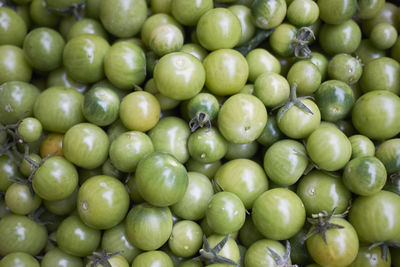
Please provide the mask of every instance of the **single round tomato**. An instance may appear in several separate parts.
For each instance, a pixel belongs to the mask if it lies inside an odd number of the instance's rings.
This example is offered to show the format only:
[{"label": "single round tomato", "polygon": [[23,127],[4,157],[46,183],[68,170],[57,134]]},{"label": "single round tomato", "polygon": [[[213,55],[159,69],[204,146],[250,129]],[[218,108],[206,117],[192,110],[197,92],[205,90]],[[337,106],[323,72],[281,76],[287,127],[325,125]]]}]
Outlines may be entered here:
[{"label": "single round tomato", "polygon": [[329,24],[339,24],[347,20],[352,18],[355,13],[357,9],[357,1],[355,0],[346,1],[346,0],[333,1],[327,0],[318,0],[318,5],[320,12],[320,19]]},{"label": "single round tomato", "polygon": [[109,148],[109,140],[105,132],[98,126],[88,123],[80,123],[70,128],[64,136],[62,146],[63,152],[66,158],[77,166],[89,169],[93,169],[102,165],[107,159]]},{"label": "single round tomato", "polygon": [[126,217],[125,227],[127,236],[132,245],[143,250],[155,250],[161,247],[169,238],[171,234],[173,225],[172,215],[168,207],[155,207],[147,203],[143,203],[135,206],[131,209]]},{"label": "single round tomato", "polygon": [[397,135],[400,131],[400,112],[400,98],[392,92],[385,90],[377,90],[366,93],[359,98],[354,105],[352,112],[352,121],[355,128],[362,134],[374,140],[381,140],[391,138]]},{"label": "single round tomato", "polygon": [[250,51],[246,56],[246,60],[248,64],[249,70],[249,76],[248,78],[250,82],[255,82],[258,77],[262,74],[266,72],[273,72],[279,74],[281,70],[281,65],[277,58],[273,55],[267,50],[263,48],[257,48]]},{"label": "single round tomato", "polygon": [[262,29],[270,29],[275,27],[281,24],[285,17],[287,9],[287,5],[285,0],[255,0],[251,5],[251,13],[256,26]]},{"label": "single round tomato", "polygon": [[268,117],[266,109],[263,103],[255,96],[246,94],[237,94],[228,98],[221,108],[218,115],[218,128],[227,141],[234,143],[248,143],[257,139],[261,134],[267,122],[267,117]]},{"label": "single round tomato", "polygon": [[304,26],[308,26],[316,22],[319,17],[320,10],[319,9],[318,4],[311,0],[293,0],[288,7],[287,14],[288,21],[292,24],[299,27]]},{"label": "single round tomato", "polygon": [[253,205],[251,217],[256,227],[265,237],[276,240],[284,240],[290,238],[302,228],[305,222],[306,216],[304,205],[299,197],[290,190],[282,188],[276,188],[267,191],[260,195],[255,201]]},{"label": "single round tomato", "polygon": [[183,28],[180,24],[175,18],[168,14],[162,13],[158,13],[152,15],[145,20],[142,27],[141,32],[141,39],[144,44],[148,47],[149,45],[150,35],[152,31],[156,28],[161,25],[170,24],[172,24],[176,26],[181,29],[181,30],[183,34]]},{"label": "single round tomato", "polygon": [[[269,39],[269,43],[273,51],[278,55],[282,57],[289,57],[293,56],[294,52],[294,41],[296,37],[297,33],[297,28],[294,26],[290,24],[286,23],[281,23],[283,24],[279,24],[271,35]],[[281,74],[283,69],[284,70],[283,66],[281,66]]]},{"label": "single round tomato", "polygon": [[190,26],[195,26],[202,15],[209,10],[213,8],[213,0],[201,0],[197,2],[194,2],[182,0],[172,0],[171,3],[171,13],[176,20],[183,25]]},{"label": "single round tomato", "polygon": [[27,253],[34,256],[39,254],[46,245],[47,237],[47,231],[45,227],[39,224],[25,216],[10,213],[2,218],[0,221],[0,234],[3,238],[0,238],[0,255],[5,256],[8,254],[15,252],[22,252]]},{"label": "single round tomato", "polygon": [[381,267],[390,267],[391,265],[391,254],[389,250],[387,252],[387,259],[384,259],[384,258],[382,254],[382,250],[379,246],[377,247],[372,248],[364,247],[360,247],[356,258],[348,267],[368,267],[372,266]]},{"label": "single round tomato", "polygon": [[28,82],[31,80],[32,74],[32,69],[25,57],[24,53],[22,49],[16,46],[12,45],[0,45],[0,84],[13,81]]},{"label": "single round tomato", "polygon": [[130,198],[129,195],[124,186],[120,181],[110,176],[101,175],[92,177],[85,181],[79,189],[77,200],[77,207],[78,213],[83,222],[94,229],[108,229],[113,227],[122,221],[128,211]]},{"label": "single round tomato", "polygon": [[[83,95],[75,90],[70,88],[62,87],[56,86],[58,87],[52,87],[42,92],[35,103],[33,111],[35,116],[41,123],[44,129],[48,131],[64,133],[73,126],[84,121],[84,117],[81,110],[84,99]],[[49,103],[53,103],[50,106]]]},{"label": "single round tomato", "polygon": [[223,158],[227,152],[228,147],[228,143],[218,130],[216,127],[212,127],[210,128],[202,128],[197,130],[193,133],[190,136],[187,144],[189,153],[192,158],[200,162],[209,163],[219,160]]},{"label": "single round tomato", "polygon": [[186,167],[188,171],[201,173],[210,179],[212,179],[219,168],[222,164],[221,161],[217,161],[210,163],[205,163],[199,162],[191,158],[190,157],[186,164]]},{"label": "single round tomato", "polygon": [[32,255],[22,252],[15,252],[8,254],[3,258],[0,261],[0,267],[39,267],[41,266],[38,261],[38,260],[33,257]]},{"label": "single round tomato", "polygon": [[184,36],[180,28],[172,24],[163,24],[153,29],[150,35],[149,44],[150,49],[157,55],[161,57],[166,54],[179,51],[182,47],[184,42]]},{"label": "single round tomato", "polygon": [[397,172],[400,171],[400,139],[398,138],[394,138],[385,141],[379,145],[375,153],[377,158],[385,165],[386,170],[388,174],[392,174]]},{"label": "single round tomato", "polygon": [[23,119],[19,125],[17,131],[18,131],[18,135],[26,142],[33,142],[38,141],[42,134],[42,126],[39,120],[35,118],[31,117],[27,118]]},{"label": "single round tomato", "polygon": [[12,9],[5,6],[1,6],[0,9],[0,17],[2,18],[2,22],[0,28],[0,45],[9,45],[22,46],[25,36],[27,32],[27,26],[21,16],[17,12]]},{"label": "single round tomato", "polygon": [[373,142],[367,137],[362,135],[354,135],[349,137],[349,141],[351,142],[352,148],[352,154],[351,159],[364,156],[374,156],[375,152],[375,146]]},{"label": "single round tomato", "polygon": [[36,194],[32,195],[28,186],[23,184],[13,183],[7,190],[5,193],[5,202],[10,211],[15,214],[22,215],[26,215],[36,210],[40,206],[42,201],[40,197]]},{"label": "single round tomato", "polygon": [[336,176],[332,174],[325,173],[317,170],[314,170],[301,178],[297,187],[297,194],[301,199],[304,204],[307,215],[317,214],[323,211],[330,211],[336,208],[335,213],[340,214],[346,210],[350,203],[351,197],[351,193],[344,184],[340,176]]},{"label": "single round tomato", "polygon": [[172,252],[177,256],[181,257],[185,257],[185,258],[194,256],[198,252],[201,247],[203,243],[203,232],[200,226],[195,222],[187,220],[183,220],[177,222],[173,227],[171,235],[168,241],[168,245]]},{"label": "single round tomato", "polygon": [[321,83],[321,74],[317,66],[311,62],[307,60],[302,60],[293,64],[290,68],[287,74],[287,79],[288,83],[292,85],[294,82],[297,86],[296,89],[298,94],[303,95],[310,95],[317,90]]},{"label": "single round tomato", "polygon": [[[269,267],[276,266],[276,261],[274,257],[268,249],[272,250],[276,253],[282,258],[283,258],[286,251],[285,247],[279,242],[274,240],[265,239],[261,239],[253,243],[248,249],[245,255],[245,266],[262,267],[262,266]],[[289,264],[291,263],[289,258]]]},{"label": "single round tomato", "polygon": [[78,173],[75,168],[75,166],[63,157],[56,156],[47,159],[38,169],[35,173],[32,183],[33,188],[35,192],[42,198],[46,200],[52,201],[61,200],[66,198],[72,194],[78,184]]},{"label": "single round tomato", "polygon": [[260,75],[256,78],[254,85],[254,95],[262,101],[266,107],[271,108],[278,106],[284,103],[288,99],[290,92],[290,88],[288,80],[279,74],[272,72],[265,72]]},{"label": "single round tomato", "polygon": [[49,155],[60,156],[64,156],[62,148],[62,146],[64,134],[54,133],[48,133],[43,140],[40,146],[40,154],[41,158],[43,158]]},{"label": "single round tomato", "polygon": [[59,248],[55,248],[45,253],[41,262],[41,267],[83,267],[83,263],[81,258],[75,256],[69,255],[70,254],[64,252],[60,249]]},{"label": "single round tomato", "polygon": [[[319,32],[319,42],[322,49],[329,54],[350,53],[355,52],[360,43],[361,39],[361,30],[357,23],[351,19],[336,25],[330,24],[323,24]],[[325,2],[329,2],[329,0],[324,0]],[[356,2],[354,1],[348,1],[351,2]]]},{"label": "single round tomato", "polygon": [[335,80],[339,80],[344,82],[348,84],[352,84],[357,83],[361,76],[363,72],[363,68],[359,59],[347,54],[341,53],[342,54],[337,54],[332,58],[328,64],[328,74],[331,79]]},{"label": "single round tomato", "polygon": [[[219,255],[228,259],[232,260],[237,263],[239,262],[240,253],[239,248],[236,242],[235,241],[235,237],[231,236],[227,241],[218,254]],[[223,240],[223,239],[227,236],[214,234],[207,237],[207,240],[211,248],[213,248]],[[216,264],[208,265],[206,266],[224,267],[233,266],[229,264],[214,263]],[[203,250],[204,248],[204,243],[203,245]]]},{"label": "single round tomato", "polygon": [[32,22],[36,25],[43,27],[48,27],[50,28],[55,27],[59,24],[60,20],[60,16],[54,12],[51,12],[46,6],[46,0],[32,0],[29,7],[29,12]]},{"label": "single round tomato", "polygon": [[170,257],[165,252],[156,250],[157,251],[152,251],[144,252],[138,255],[134,260],[132,264],[132,267],[162,266],[165,267],[172,267],[174,266],[172,261]]},{"label": "single round tomato", "polygon": [[316,130],[308,137],[306,145],[307,153],[313,162],[320,168],[324,170],[331,171],[335,171],[343,168],[350,159],[351,158],[352,150],[351,144],[345,134],[338,129],[333,127],[321,127]]},{"label": "single round tomato", "polygon": [[251,216],[246,216],[245,222],[239,232],[239,238],[240,244],[241,244],[247,248],[248,248],[254,243],[259,240],[264,238],[264,236],[258,231],[253,222],[251,218]]},{"label": "single round tomato", "polygon": [[342,226],[344,228],[338,229],[328,229],[326,232],[326,244],[319,233],[313,235],[306,240],[307,249],[314,261],[323,266],[330,266],[334,267],[347,266],[356,259],[359,248],[359,240],[357,236],[357,233],[352,225],[346,220],[342,218],[331,218],[330,223]]},{"label": "single round tomato", "polygon": [[61,216],[70,214],[70,213],[76,209],[76,203],[78,192],[78,186],[71,195],[64,199],[56,201],[49,201],[45,200],[44,199],[43,204],[48,211],[56,215],[60,215]]}]

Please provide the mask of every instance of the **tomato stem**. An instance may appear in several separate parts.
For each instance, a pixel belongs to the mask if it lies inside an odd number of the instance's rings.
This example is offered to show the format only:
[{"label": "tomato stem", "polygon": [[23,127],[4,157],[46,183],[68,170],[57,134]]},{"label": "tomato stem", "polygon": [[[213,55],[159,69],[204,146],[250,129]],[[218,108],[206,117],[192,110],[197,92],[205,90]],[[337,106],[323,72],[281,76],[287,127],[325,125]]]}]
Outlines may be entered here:
[{"label": "tomato stem", "polygon": [[93,252],[93,255],[89,256],[88,257],[88,258],[91,262],[91,267],[96,267],[100,265],[104,266],[105,267],[111,267],[113,266],[109,263],[109,259],[113,257],[122,253],[122,251],[120,251],[113,253],[107,253],[106,250],[102,250],[101,252]]},{"label": "tomato stem", "polygon": [[220,263],[232,265],[239,267],[239,264],[232,260],[219,255],[218,254],[222,249],[230,238],[230,233],[213,248],[211,248],[205,235],[203,235],[203,243],[204,249],[200,249],[199,254],[201,255],[192,259],[194,260],[198,260],[203,262],[203,261],[211,263]]},{"label": "tomato stem", "polygon": [[199,128],[201,128],[205,126],[209,129],[210,129],[212,125],[211,124],[210,117],[207,113],[203,112],[197,112],[196,116],[191,119],[189,123],[189,126],[192,132],[196,131]]},{"label": "tomato stem", "polygon": [[271,248],[267,247],[268,250],[271,254],[275,261],[277,265],[277,267],[298,267],[298,265],[295,265],[289,264],[291,248],[290,243],[287,239],[286,244],[286,250],[284,255],[283,258],[277,253],[273,250]]},{"label": "tomato stem", "polygon": [[255,36],[249,41],[245,44],[239,47],[235,48],[236,50],[245,56],[251,51],[254,49],[270,36],[273,33],[274,29],[271,29],[267,30],[259,30]]},{"label": "tomato stem", "polygon": [[294,44],[294,53],[296,58],[304,59],[306,58],[310,58],[312,57],[312,53],[308,45],[309,44],[311,40],[315,40],[316,39],[314,33],[311,28],[307,27],[301,27],[297,32],[296,37],[293,42]]}]

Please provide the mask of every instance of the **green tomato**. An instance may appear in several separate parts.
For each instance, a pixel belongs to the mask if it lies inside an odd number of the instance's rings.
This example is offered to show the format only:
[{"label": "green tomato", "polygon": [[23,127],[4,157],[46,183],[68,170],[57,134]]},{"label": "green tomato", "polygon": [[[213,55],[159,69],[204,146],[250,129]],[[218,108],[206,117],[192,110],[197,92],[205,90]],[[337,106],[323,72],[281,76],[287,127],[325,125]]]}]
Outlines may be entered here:
[{"label": "green tomato", "polygon": [[272,108],[284,103],[288,99],[290,92],[290,87],[288,81],[284,77],[279,74],[272,72],[264,72],[263,74],[259,75],[254,84],[254,95],[262,101],[266,107],[270,107]]},{"label": "green tomato", "polygon": [[328,74],[331,79],[338,80],[342,81],[348,84],[352,84],[356,83],[360,79],[362,72],[363,74],[363,69],[361,63],[358,59],[347,54],[337,54],[332,58],[328,64]]},{"label": "green tomato", "polygon": [[25,36],[27,32],[27,26],[22,18],[17,12],[12,9],[5,6],[0,6],[0,17],[2,18],[2,22],[0,28],[0,45],[13,45],[21,47],[23,43]]},{"label": "green tomato", "polygon": [[24,53],[22,49],[16,46],[12,45],[0,45],[0,84],[8,82],[13,81],[30,82],[32,75],[32,68],[29,64],[25,57]]},{"label": "green tomato", "polygon": [[[323,24],[320,30],[319,35],[319,42],[322,49],[329,54],[347,53],[349,54],[354,52],[358,47],[361,41],[361,30],[357,23],[351,19],[336,25],[330,24]],[[325,2],[329,2],[329,0],[324,0]]]},{"label": "green tomato", "polygon": [[[290,57],[294,55],[294,41],[296,37],[297,33],[297,28],[294,26],[290,24],[286,23],[281,23],[283,24],[279,24],[271,35],[269,39],[269,43],[272,49],[278,56],[285,57]],[[281,73],[285,70],[282,65],[281,67]]]},{"label": "green tomato", "polygon": [[69,254],[64,252],[58,248],[54,248],[45,253],[41,262],[41,267],[83,267],[83,263],[81,258],[74,256],[69,255]]},{"label": "green tomato", "polygon": [[325,23],[332,24],[339,24],[344,22],[347,20],[352,18],[355,13],[357,9],[357,0],[352,0],[348,1],[344,0],[333,1],[327,0],[318,0],[318,5],[320,12],[320,17]]},{"label": "green tomato", "polygon": [[75,37],[86,34],[90,34],[97,35],[107,40],[108,40],[108,35],[101,23],[97,20],[89,18],[85,18],[80,20],[79,20],[72,24],[69,30],[67,35],[67,39],[68,41]]},{"label": "green tomato", "polygon": [[246,56],[246,60],[248,64],[249,70],[249,78],[248,76],[249,81],[254,83],[258,77],[262,74],[266,72],[274,72],[279,74],[281,70],[281,65],[277,58],[265,49],[261,48],[257,48],[250,51]]},{"label": "green tomato", "polygon": [[153,29],[150,35],[149,46],[153,52],[154,51],[156,55],[160,57],[169,53],[175,52],[179,51],[182,47],[184,42],[184,37],[182,33],[180,28],[172,24],[163,24]]},{"label": "green tomato", "polygon": [[[262,239],[253,243],[248,249],[245,255],[245,266],[262,267],[262,266],[269,267],[276,266],[276,261],[274,257],[268,249],[271,249],[281,257],[283,258],[285,251],[285,247],[279,242],[274,240],[266,239]],[[289,258],[289,264],[291,263]]]},{"label": "green tomato", "polygon": [[0,261],[0,267],[40,267],[40,265],[37,259],[35,259],[32,255],[22,252],[14,252],[9,254],[8,254],[3,258]]},{"label": "green tomato", "polygon": [[171,12],[173,16],[177,21],[183,25],[190,26],[195,26],[202,15],[209,10],[213,8],[213,0],[203,0],[195,2],[191,1],[179,0],[172,0],[171,7]]},{"label": "green tomato", "polygon": [[137,256],[134,260],[132,264],[132,267],[156,266],[170,267],[174,266],[172,261],[168,254],[162,251],[152,251],[144,252]]},{"label": "green tomato", "polygon": [[293,0],[288,7],[287,13],[287,17],[290,23],[296,26],[300,27],[304,26],[308,26],[316,22],[319,17],[320,9],[319,11],[319,6],[314,1],[310,0]]},{"label": "green tomato", "polygon": [[243,5],[241,5],[236,4],[228,7],[229,10],[239,19],[241,26],[241,37],[237,45],[238,46],[240,46],[246,43],[251,40],[251,39],[254,35],[256,31],[256,27],[253,22],[252,19],[251,12],[249,8]]},{"label": "green tomato", "polygon": [[317,90],[321,82],[321,74],[317,66],[311,62],[306,60],[302,60],[293,64],[290,68],[287,74],[287,81],[291,86],[294,82],[297,86],[296,89],[298,94],[303,95],[310,95]]},{"label": "green tomato", "polygon": [[42,201],[40,197],[36,194],[32,195],[28,186],[23,184],[14,183],[10,186],[9,186],[5,194],[4,200],[9,210],[15,214],[22,215],[26,215],[36,210],[40,206]]},{"label": "green tomato", "polygon": [[387,23],[381,23],[374,26],[370,34],[370,39],[372,43],[375,47],[379,49],[384,50],[391,48],[395,43],[397,39],[398,35],[396,28],[392,25]]},{"label": "green tomato", "polygon": [[203,243],[203,232],[200,226],[195,222],[188,220],[183,220],[177,222],[173,227],[171,235],[168,241],[168,245],[171,250],[176,256],[180,257],[184,257],[186,258],[194,256],[198,252],[201,247]]},{"label": "green tomato", "polygon": [[379,247],[370,248],[364,247],[360,247],[356,258],[348,267],[360,267],[369,266],[386,267],[390,267],[391,265],[391,254],[389,250],[387,252],[387,259],[385,260],[382,254],[382,249]]},{"label": "green tomato", "polygon": [[[358,56],[363,64],[367,64],[368,62],[373,60],[377,58],[384,57],[386,56],[386,52],[383,50],[377,49],[372,43],[369,39],[365,39],[360,42],[359,46],[355,52],[356,56]],[[392,58],[396,59],[396,55],[392,55]],[[392,49],[395,49],[393,48],[397,45],[394,45]]]},{"label": "green tomato", "polygon": [[187,144],[189,153],[192,158],[200,162],[209,163],[219,160],[223,158],[227,152],[228,146],[227,142],[223,136],[220,133],[217,128],[213,127],[209,128],[203,128],[199,129],[190,135],[189,139]]},{"label": "green tomato", "polygon": [[281,24],[285,17],[287,9],[287,5],[285,0],[254,0],[251,6],[251,13],[256,26],[262,29],[270,29],[275,27]]},{"label": "green tomato", "polygon": [[400,155],[400,139],[398,138],[393,138],[395,139],[391,139],[387,140],[380,144],[375,153],[377,158],[384,164],[388,174],[392,174],[397,172],[400,171],[400,163],[398,159]]},{"label": "green tomato", "polygon": [[31,117],[30,117],[23,119],[19,125],[17,130],[20,137],[26,142],[33,142],[37,141],[41,137],[42,131],[42,126],[40,122],[40,121],[35,118]]},{"label": "green tomato", "polygon": [[[161,25],[170,24],[172,24],[178,27],[182,32],[183,34],[183,28],[175,19],[175,18],[167,14],[161,13],[157,13],[159,14],[154,14],[149,17],[145,20],[141,30],[141,39],[144,44],[148,47],[149,46],[150,36],[152,31],[156,28]],[[188,14],[190,13],[186,13],[184,14]]]},{"label": "green tomato", "polygon": [[229,142],[228,143],[228,149],[226,154],[225,155],[225,159],[231,160],[236,159],[242,158],[245,159],[249,159],[253,157],[257,152],[259,146],[257,141],[251,141],[253,142],[242,144],[237,144]]},{"label": "green tomato", "polygon": [[358,14],[357,14],[362,20],[371,19],[375,17],[382,9],[385,4],[385,0],[370,1],[368,0],[359,0],[358,3]]},{"label": "green tomato", "polygon": [[374,156],[375,152],[375,146],[373,142],[367,137],[363,135],[353,135],[349,137],[349,141],[351,142],[352,148],[352,154],[351,158],[353,159],[354,158],[366,156]]}]

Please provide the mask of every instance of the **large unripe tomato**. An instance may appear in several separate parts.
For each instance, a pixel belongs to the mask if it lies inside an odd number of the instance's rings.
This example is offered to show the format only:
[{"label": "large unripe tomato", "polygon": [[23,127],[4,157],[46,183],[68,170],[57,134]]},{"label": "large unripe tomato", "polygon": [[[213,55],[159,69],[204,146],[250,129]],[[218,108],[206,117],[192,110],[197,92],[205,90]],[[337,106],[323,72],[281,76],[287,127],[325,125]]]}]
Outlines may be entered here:
[{"label": "large unripe tomato", "polygon": [[15,81],[30,82],[32,75],[32,69],[25,57],[24,53],[22,49],[16,46],[12,45],[0,45],[0,84],[11,81]]},{"label": "large unripe tomato", "polygon": [[0,45],[10,45],[21,46],[24,40],[25,36],[27,32],[27,27],[24,21],[20,15],[12,9],[4,6],[0,7],[0,16],[1,20],[0,27]]},{"label": "large unripe tomato", "polygon": [[40,265],[37,259],[35,259],[32,255],[22,252],[12,252],[14,253],[7,254],[4,258],[0,260],[0,267],[40,267]]},{"label": "large unripe tomato", "polygon": [[268,115],[267,116],[267,111],[263,103],[255,96],[247,94],[236,94],[227,99],[222,106],[218,114],[218,127],[223,136],[230,142],[242,144],[251,142],[257,139],[261,134],[266,124]]},{"label": "large unripe tomato", "polygon": [[116,225],[122,221],[128,211],[130,199],[129,195],[123,184],[117,179],[113,177],[103,175],[99,175],[90,178],[83,183],[78,192],[77,205],[77,210],[82,221],[91,227],[97,229],[108,229]]},{"label": "large unripe tomato", "polygon": [[287,189],[281,188],[276,188],[267,191],[260,195],[254,202],[251,217],[256,227],[265,237],[276,240],[284,240],[289,238],[296,234],[303,226],[305,222],[306,216],[304,205],[299,197],[293,192]]},{"label": "large unripe tomato", "polygon": [[136,171],[136,181],[138,190],[141,196],[149,203],[156,206],[169,206],[179,201],[184,195],[188,185],[188,177],[186,169],[176,158],[169,154],[164,152],[154,152],[143,157],[137,166]]},{"label": "large unripe tomato", "polygon": [[107,159],[109,148],[109,140],[107,134],[98,126],[88,123],[80,123],[69,129],[64,136],[62,146],[63,152],[66,158],[77,166],[88,169],[93,169],[102,165]]}]

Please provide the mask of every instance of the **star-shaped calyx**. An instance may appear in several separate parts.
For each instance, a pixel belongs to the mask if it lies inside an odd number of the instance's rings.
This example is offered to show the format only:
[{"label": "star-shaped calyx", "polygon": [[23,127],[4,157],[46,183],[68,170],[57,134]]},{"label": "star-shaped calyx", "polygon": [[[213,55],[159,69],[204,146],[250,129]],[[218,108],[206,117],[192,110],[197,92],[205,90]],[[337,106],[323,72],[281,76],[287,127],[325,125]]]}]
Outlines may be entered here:
[{"label": "star-shaped calyx", "polygon": [[271,254],[275,261],[277,265],[277,267],[298,267],[297,265],[293,265],[289,263],[290,259],[290,255],[291,249],[290,243],[287,239],[286,244],[286,250],[284,255],[283,258],[277,253],[273,250],[271,248],[267,247],[268,250]]},{"label": "star-shaped calyx", "polygon": [[122,253],[121,251],[113,253],[107,253],[106,250],[102,250],[101,252],[96,252],[96,251],[90,256],[88,256],[88,258],[91,262],[91,263],[90,267],[96,267],[101,265],[104,267],[111,267],[113,266],[109,263],[109,259],[113,257]]},{"label": "star-shaped calyx", "polygon": [[231,235],[227,235],[223,240],[218,243],[215,247],[211,248],[205,235],[203,235],[203,242],[204,248],[200,249],[199,254],[201,255],[192,259],[194,260],[198,260],[212,264],[213,263],[219,263],[232,265],[238,267],[239,267],[239,264],[232,260],[222,256],[219,253],[227,242]]}]

